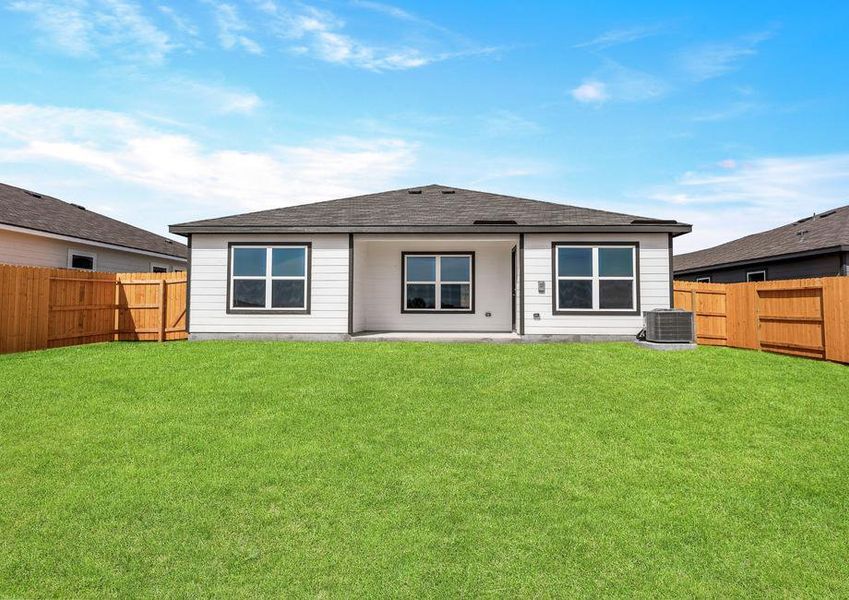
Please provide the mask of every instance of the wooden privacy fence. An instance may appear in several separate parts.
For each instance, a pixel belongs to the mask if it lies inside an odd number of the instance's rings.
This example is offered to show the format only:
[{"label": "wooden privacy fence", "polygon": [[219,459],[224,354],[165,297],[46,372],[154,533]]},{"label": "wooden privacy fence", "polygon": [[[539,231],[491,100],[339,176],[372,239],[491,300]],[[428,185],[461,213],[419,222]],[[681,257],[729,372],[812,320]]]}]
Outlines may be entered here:
[{"label": "wooden privacy fence", "polygon": [[697,343],[763,350],[845,363],[849,363],[849,276],[823,278],[728,284],[699,283],[680,281],[674,281],[674,307],[694,312]]},{"label": "wooden privacy fence", "polygon": [[0,265],[0,353],[4,353],[106,341],[133,340],[161,341],[186,339],[186,273],[107,273],[76,270]]}]

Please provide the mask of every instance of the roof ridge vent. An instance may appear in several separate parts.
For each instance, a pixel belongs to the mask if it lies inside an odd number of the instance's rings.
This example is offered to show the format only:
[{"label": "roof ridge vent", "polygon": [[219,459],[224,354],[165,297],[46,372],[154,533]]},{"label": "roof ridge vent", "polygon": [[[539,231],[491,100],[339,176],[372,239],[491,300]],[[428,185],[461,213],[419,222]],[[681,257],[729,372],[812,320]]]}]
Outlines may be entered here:
[{"label": "roof ridge vent", "polygon": [[69,204],[81,210],[85,211],[87,209],[83,206],[78,204],[72,203]]},{"label": "roof ridge vent", "polygon": [[422,192],[422,190],[420,189],[412,189],[407,191],[408,194],[416,194],[420,195]]},{"label": "roof ridge vent", "polygon": [[825,212],[818,215],[818,218],[825,218],[832,215],[837,211],[835,210],[830,210],[832,211]]},{"label": "roof ridge vent", "polygon": [[442,190],[441,193],[444,194],[454,194],[455,192],[455,190],[451,189],[447,190]]},{"label": "roof ridge vent", "polygon": [[33,197],[38,198],[42,198],[42,195],[28,190],[23,190],[25,193]]}]

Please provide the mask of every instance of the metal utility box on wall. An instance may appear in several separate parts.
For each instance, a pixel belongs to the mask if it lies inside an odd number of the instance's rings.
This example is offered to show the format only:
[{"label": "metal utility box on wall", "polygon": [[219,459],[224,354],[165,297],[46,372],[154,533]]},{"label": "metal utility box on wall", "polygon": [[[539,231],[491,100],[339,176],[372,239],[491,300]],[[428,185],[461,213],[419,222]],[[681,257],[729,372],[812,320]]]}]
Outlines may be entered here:
[{"label": "metal utility box on wall", "polygon": [[646,341],[660,343],[693,343],[694,336],[693,313],[679,309],[656,309],[645,313],[646,329]]}]

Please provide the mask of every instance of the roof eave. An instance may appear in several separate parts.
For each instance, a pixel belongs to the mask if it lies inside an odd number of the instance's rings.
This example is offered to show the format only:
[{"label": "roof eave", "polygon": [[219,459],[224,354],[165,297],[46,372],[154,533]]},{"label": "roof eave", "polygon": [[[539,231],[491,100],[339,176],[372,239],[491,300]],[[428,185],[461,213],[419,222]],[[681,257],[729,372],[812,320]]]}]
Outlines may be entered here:
[{"label": "roof eave", "polygon": [[691,267],[684,269],[673,269],[674,275],[685,275],[710,270],[731,268],[748,265],[755,263],[764,263],[781,261],[833,253],[849,252],[849,245],[838,245],[809,250],[747,259],[736,261],[721,263],[711,263],[695,267]]},{"label": "roof eave", "polygon": [[658,224],[577,225],[442,225],[420,226],[332,226],[322,225],[306,226],[204,225],[176,224],[169,227],[171,233],[187,236],[191,234],[225,234],[302,233],[320,234],[325,233],[413,233],[547,233],[670,233],[676,236],[688,233],[693,229],[691,225],[682,223],[674,224]]}]

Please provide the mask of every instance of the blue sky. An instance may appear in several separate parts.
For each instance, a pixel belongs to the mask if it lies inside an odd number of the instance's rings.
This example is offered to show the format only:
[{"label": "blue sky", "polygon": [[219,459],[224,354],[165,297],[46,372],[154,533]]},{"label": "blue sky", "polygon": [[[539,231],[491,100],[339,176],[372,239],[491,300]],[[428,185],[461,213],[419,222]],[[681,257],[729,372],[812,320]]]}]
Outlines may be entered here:
[{"label": "blue sky", "polygon": [[45,192],[164,234],[169,223],[429,183],[446,184],[692,222],[695,232],[677,241],[680,251],[701,248],[849,202],[849,6],[844,2],[607,2],[567,3],[310,1],[261,0],[140,3],[129,0],[9,0],[0,7],[0,181]]}]

